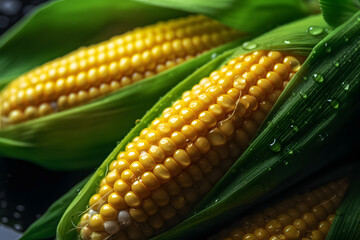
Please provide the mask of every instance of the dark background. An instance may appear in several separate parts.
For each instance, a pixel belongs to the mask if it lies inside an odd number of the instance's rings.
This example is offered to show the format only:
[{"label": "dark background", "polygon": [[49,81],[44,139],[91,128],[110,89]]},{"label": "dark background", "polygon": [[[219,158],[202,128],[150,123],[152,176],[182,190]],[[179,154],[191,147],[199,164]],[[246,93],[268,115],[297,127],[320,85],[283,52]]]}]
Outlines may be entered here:
[{"label": "dark background", "polygon": [[[65,193],[73,186],[82,179],[90,174],[92,170],[85,171],[65,172],[56,172],[47,170],[26,162],[13,159],[0,159],[0,240],[9,240],[18,239],[28,226],[43,214],[51,204]],[[0,0],[0,36],[2,36],[8,29],[19,21],[23,17],[32,11],[37,6],[48,0]],[[348,157],[340,160],[343,164],[345,159],[351,159],[351,156],[358,156],[360,149],[355,149]],[[328,169],[335,169],[331,165]]]},{"label": "dark background", "polygon": [[[51,204],[69,190],[73,186],[92,171],[60,172],[49,171],[29,163],[13,159],[0,159],[0,240],[10,240],[17,239],[26,228],[33,222],[42,215]],[[37,6],[47,1],[45,0],[0,0],[0,37],[12,26],[29,13]]]}]

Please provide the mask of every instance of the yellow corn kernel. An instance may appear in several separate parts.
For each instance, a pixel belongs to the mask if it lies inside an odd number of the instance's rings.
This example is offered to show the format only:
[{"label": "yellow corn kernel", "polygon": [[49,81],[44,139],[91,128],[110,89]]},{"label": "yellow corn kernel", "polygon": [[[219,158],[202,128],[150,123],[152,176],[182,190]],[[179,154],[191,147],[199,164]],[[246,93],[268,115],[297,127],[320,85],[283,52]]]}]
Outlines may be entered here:
[{"label": "yellow corn kernel", "polygon": [[[17,78],[6,88],[0,93],[0,126],[3,127],[68,109],[77,106],[106,95],[123,87],[173,67],[200,54],[205,51],[235,39],[240,36],[239,32],[206,17],[198,15],[168,21],[133,30],[100,43],[87,47],[83,47],[64,56],[49,62],[26,73]],[[293,60],[289,59],[287,64],[292,64]],[[173,124],[182,124],[176,120]]]},{"label": "yellow corn kernel", "polygon": [[[336,209],[340,203],[341,199],[347,189],[348,183],[343,179],[336,182],[332,182],[320,188],[288,199],[279,203],[272,208],[269,208],[262,212],[253,214],[251,220],[244,220],[246,217],[227,229],[222,233],[209,239],[237,240],[260,239],[268,239],[277,240],[281,239],[296,240],[325,239],[329,231],[334,218]],[[329,195],[317,197],[316,194],[317,190],[325,191]],[[297,211],[297,206],[301,203],[305,205],[307,210],[301,211]],[[337,196],[341,198],[336,204],[332,203],[332,199]],[[255,230],[249,230],[248,226],[255,226]],[[332,208],[323,207],[329,204],[333,205]]]},{"label": "yellow corn kernel", "polygon": [[[129,226],[146,223],[153,229],[153,233],[164,230],[164,221],[168,227],[187,213],[222,176],[248,145],[263,120],[282,90],[282,82],[289,81],[289,74],[279,74],[275,72],[275,67],[280,66],[282,72],[297,72],[290,67],[295,64],[295,57],[272,51],[258,51],[232,60],[218,71],[214,71],[208,78],[204,78],[180,99],[164,110],[160,117],[152,121],[148,128],[142,130],[140,135],[134,138],[110,165],[112,169],[105,178],[105,182],[93,199],[97,199],[98,195],[109,193],[114,203],[108,202],[103,204],[99,214],[104,221],[114,221],[113,209],[119,213],[118,220],[120,227],[119,234],[125,235],[130,239],[136,239],[133,230],[129,231]],[[248,239],[265,236],[278,231],[286,224],[291,223],[291,214],[284,213],[258,230],[255,225],[249,225],[248,229],[257,231],[246,236]],[[99,205],[92,200],[88,203],[93,211],[99,211]],[[124,200],[126,205],[126,209],[122,208],[123,200],[118,207],[113,198]],[[310,213],[315,216],[324,214],[322,209],[317,209]],[[243,86],[239,87],[236,82],[240,78],[244,79]],[[233,69],[239,64],[244,66],[240,72]],[[286,231],[287,235],[295,234],[291,227]],[[137,237],[142,238],[145,234],[140,229]],[[121,216],[125,216],[127,226],[122,225],[123,220]],[[292,61],[291,65],[283,63],[285,59]],[[265,66],[261,62],[265,57],[267,61]],[[89,228],[95,232],[101,228],[96,225],[97,229]],[[107,186],[113,187],[114,192],[110,191]],[[266,77],[271,73],[271,81]],[[202,93],[198,95],[200,88]]]}]

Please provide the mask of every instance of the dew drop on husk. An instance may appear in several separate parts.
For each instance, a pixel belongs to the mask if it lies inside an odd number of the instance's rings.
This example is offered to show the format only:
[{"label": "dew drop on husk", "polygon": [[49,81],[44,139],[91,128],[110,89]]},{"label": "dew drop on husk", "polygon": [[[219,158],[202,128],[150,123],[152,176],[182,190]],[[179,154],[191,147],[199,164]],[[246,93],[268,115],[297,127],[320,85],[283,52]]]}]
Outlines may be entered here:
[{"label": "dew drop on husk", "polygon": [[320,74],[314,73],[316,74],[312,74],[314,75],[312,76],[314,81],[318,83],[322,83],[324,81],[324,77]]},{"label": "dew drop on husk", "polygon": [[258,44],[254,42],[248,41],[246,43],[245,41],[242,45],[242,48],[245,50],[252,50],[256,48],[257,46],[258,48]]},{"label": "dew drop on husk", "polygon": [[335,99],[328,99],[327,101],[332,108],[334,109],[338,109],[340,104],[339,105],[339,101]]},{"label": "dew drop on husk", "polygon": [[298,126],[294,125],[291,125],[291,129],[295,132],[298,132],[299,130]]},{"label": "dew drop on husk", "polygon": [[310,26],[308,29],[308,33],[313,36],[317,36],[322,34],[324,31],[325,30],[321,27],[317,26]]},{"label": "dew drop on husk", "polygon": [[277,139],[273,139],[273,142],[269,144],[269,147],[272,152],[280,152],[281,150],[281,144]]},{"label": "dew drop on husk", "polygon": [[326,53],[330,53],[332,49],[330,45],[327,43],[325,43],[325,51]]},{"label": "dew drop on husk", "polygon": [[345,91],[348,91],[350,87],[350,84],[346,83],[347,82],[342,82],[342,86]]},{"label": "dew drop on husk", "polygon": [[218,55],[217,53],[212,53],[211,55],[211,59],[215,59]]},{"label": "dew drop on husk", "polygon": [[303,99],[307,99],[307,97],[308,97],[306,93],[302,92],[299,92],[299,94]]},{"label": "dew drop on husk", "polygon": [[335,61],[334,64],[335,67],[339,67],[339,65],[340,65],[338,61]]}]

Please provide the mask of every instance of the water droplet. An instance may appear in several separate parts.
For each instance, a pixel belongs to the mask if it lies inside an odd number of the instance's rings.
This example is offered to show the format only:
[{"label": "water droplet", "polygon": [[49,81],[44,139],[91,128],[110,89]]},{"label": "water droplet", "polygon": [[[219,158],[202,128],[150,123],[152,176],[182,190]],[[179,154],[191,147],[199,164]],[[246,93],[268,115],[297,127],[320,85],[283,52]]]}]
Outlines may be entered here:
[{"label": "water droplet", "polygon": [[277,139],[273,139],[273,142],[269,144],[270,150],[274,152],[279,152],[281,149],[281,144],[278,140],[277,142]]},{"label": "water droplet", "polygon": [[290,164],[289,163],[289,162],[285,160],[284,163],[286,165]]},{"label": "water droplet", "polygon": [[242,44],[243,49],[246,50],[251,50],[255,49],[258,45],[257,43],[249,41],[245,42]]},{"label": "water droplet", "polygon": [[344,37],[344,41],[347,42],[349,41],[349,38],[345,36]]},{"label": "water droplet", "polygon": [[136,124],[140,123],[140,119],[136,119],[135,121],[135,125]]},{"label": "water droplet", "polygon": [[360,17],[357,17],[357,21],[360,22]]},{"label": "water droplet", "polygon": [[306,93],[302,92],[299,92],[300,96],[304,99],[308,99],[306,98],[308,97]]},{"label": "water droplet", "polygon": [[317,26],[310,26],[307,31],[308,31],[309,34],[313,36],[317,36],[322,34],[324,31],[325,30],[321,27]]},{"label": "water droplet", "polygon": [[338,61],[335,61],[334,64],[335,67],[339,67],[339,65],[340,65]]},{"label": "water droplet", "polygon": [[306,110],[306,111],[311,112],[312,108],[311,107],[307,107]]},{"label": "water droplet", "polygon": [[307,81],[308,79],[305,75],[303,78],[304,81]]},{"label": "water droplet", "polygon": [[15,219],[20,219],[21,218],[21,214],[19,212],[15,212],[14,211],[13,216]]},{"label": "water droplet", "polygon": [[298,132],[299,129],[298,126],[294,125],[291,125],[291,127],[294,132]]},{"label": "water droplet", "polygon": [[21,224],[17,223],[13,225],[14,229],[18,231],[22,231],[23,227]]},{"label": "water droplet", "polygon": [[2,223],[8,223],[9,221],[7,217],[2,217],[1,220]]},{"label": "water droplet", "polygon": [[286,44],[291,44],[291,41],[287,40],[282,41]]},{"label": "water droplet", "polygon": [[325,48],[325,52],[330,53],[332,49],[331,46],[327,43],[324,44]]},{"label": "water droplet", "polygon": [[214,59],[219,55],[215,52],[211,54],[211,59]]},{"label": "water droplet", "polygon": [[323,76],[320,74],[315,74],[317,73],[313,74],[313,76],[312,76],[314,81],[320,83],[322,83],[324,80]]},{"label": "water droplet", "polygon": [[347,91],[349,90],[350,86],[351,85],[345,82],[342,82],[343,89]]},{"label": "water droplet", "polygon": [[77,188],[76,191],[79,195],[81,188]]},{"label": "water droplet", "polygon": [[290,155],[292,155],[294,153],[292,149],[288,149],[287,153]]},{"label": "water droplet", "polygon": [[215,199],[214,203],[215,202],[216,204],[219,200],[220,199]]},{"label": "water droplet", "polygon": [[0,202],[0,207],[3,208],[7,208],[8,204],[6,200],[4,200]]},{"label": "water droplet", "polygon": [[16,210],[20,212],[23,212],[25,209],[26,208],[22,205],[20,204],[16,206]]},{"label": "water droplet", "polygon": [[339,101],[335,99],[328,99],[327,101],[330,105],[332,108],[337,109],[339,108]]},{"label": "water droplet", "polygon": [[270,167],[269,166],[268,171],[271,171],[273,169]]},{"label": "water droplet", "polygon": [[320,133],[318,136],[320,140],[321,141],[322,141],[326,138],[322,135]]}]

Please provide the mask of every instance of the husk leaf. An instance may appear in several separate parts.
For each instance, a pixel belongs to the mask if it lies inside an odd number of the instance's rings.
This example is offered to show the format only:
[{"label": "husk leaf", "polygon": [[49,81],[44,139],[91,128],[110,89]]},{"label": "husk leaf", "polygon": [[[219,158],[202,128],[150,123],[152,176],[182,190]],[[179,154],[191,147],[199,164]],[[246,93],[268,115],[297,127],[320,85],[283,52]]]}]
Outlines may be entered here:
[{"label": "husk leaf", "polygon": [[[210,192],[197,209],[203,209],[176,227],[154,239],[181,239],[192,236],[205,227],[201,223],[208,225],[210,219],[214,220],[221,213],[230,209],[224,205],[225,201],[233,207],[237,204],[242,204],[258,197],[264,193],[264,188],[259,189],[253,186],[259,184],[259,179],[266,166],[266,173],[269,166],[273,165],[274,169],[267,177],[277,174],[284,167],[278,162],[287,154],[281,153],[275,155],[268,149],[269,139],[279,132],[274,130],[273,126],[278,123],[271,120],[272,124],[264,129],[265,134],[260,134],[249,148],[250,150],[246,151],[229,172],[231,177],[227,175],[220,181],[215,190]],[[57,239],[74,239],[76,234],[71,228],[70,220],[78,221],[79,216],[75,213],[85,211],[88,199],[96,190],[98,184],[107,172],[107,166],[126,145],[134,137],[167,107],[172,102],[180,97],[183,92],[189,89],[203,77],[207,76],[212,71],[218,68],[235,55],[249,51],[241,47],[228,51],[203,66],[165,95],[142,119],[137,125],[120,143],[102,164],[84,187],[84,191],[76,197],[67,210],[58,226]],[[305,19],[276,29],[252,41],[257,44],[259,49],[274,49],[290,51],[299,54],[309,54],[313,48],[326,34],[314,36],[307,32],[308,27],[315,24],[324,28],[328,27],[319,15]],[[268,191],[280,181],[290,177],[292,173],[300,171],[307,163],[301,161],[299,155],[294,161],[293,167],[283,176],[269,182]],[[299,84],[298,89],[308,89],[310,81],[304,83],[300,74],[292,80]],[[284,108],[281,112],[273,115],[276,120],[289,122],[289,116],[284,114]],[[299,147],[309,146],[307,138],[314,139],[314,135],[305,136],[305,140],[297,136]],[[299,98],[290,98],[290,104],[286,107],[290,107],[311,103],[307,102],[303,103]],[[264,157],[258,157],[250,156],[249,152],[256,153],[255,146]],[[246,191],[247,199],[238,199],[241,191]],[[324,129],[311,124],[311,130],[317,132]],[[310,59],[314,58],[318,59],[322,57],[312,53]],[[247,172],[251,175],[237,173],[253,168]],[[273,39],[289,40],[291,44]],[[330,113],[335,113],[327,108],[328,104],[323,107]],[[312,85],[311,87],[320,88],[324,85]],[[308,74],[308,66],[302,72]],[[322,165],[325,161],[319,161],[318,167]],[[307,115],[317,114],[316,111]],[[280,170],[275,172],[275,166]],[[279,104],[275,111],[279,110]],[[219,195],[224,196],[219,199]],[[206,205],[206,209],[201,208]],[[217,198],[219,201],[214,202]]]}]

